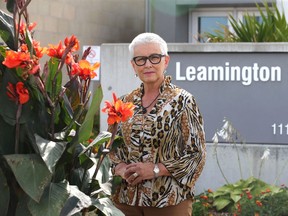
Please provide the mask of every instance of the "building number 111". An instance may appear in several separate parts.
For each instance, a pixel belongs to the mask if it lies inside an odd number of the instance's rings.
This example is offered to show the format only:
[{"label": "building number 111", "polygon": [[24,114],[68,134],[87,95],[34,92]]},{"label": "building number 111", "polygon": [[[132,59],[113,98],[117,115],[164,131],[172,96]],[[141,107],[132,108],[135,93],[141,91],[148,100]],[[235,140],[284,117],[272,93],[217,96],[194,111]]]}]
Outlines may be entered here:
[{"label": "building number 111", "polygon": [[273,131],[273,135],[288,135],[288,124],[285,125],[283,124],[282,123],[277,125],[275,122],[272,126]]}]

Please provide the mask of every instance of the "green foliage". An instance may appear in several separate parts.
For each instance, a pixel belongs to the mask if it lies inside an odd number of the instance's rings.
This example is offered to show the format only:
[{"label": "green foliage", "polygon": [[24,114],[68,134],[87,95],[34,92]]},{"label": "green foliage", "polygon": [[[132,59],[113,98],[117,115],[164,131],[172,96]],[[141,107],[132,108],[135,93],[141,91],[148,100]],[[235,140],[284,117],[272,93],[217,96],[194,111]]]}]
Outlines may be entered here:
[{"label": "green foliage", "polygon": [[0,11],[0,35],[3,40],[11,49],[15,50],[16,48],[14,44],[14,31],[13,18],[2,11]]},{"label": "green foliage", "polygon": [[213,213],[227,213],[246,216],[251,215],[258,213],[261,215],[286,215],[288,209],[287,205],[288,199],[288,191],[287,187],[281,187],[273,186],[262,181],[258,179],[252,177],[245,180],[240,180],[233,184],[228,184],[223,186],[219,188],[213,192],[210,190],[204,192],[195,197],[195,201],[193,205],[193,215],[210,215]]},{"label": "green foliage", "polygon": [[102,92],[98,91],[97,93],[96,91],[92,99],[92,102],[83,122],[79,130],[80,135],[79,137],[79,141],[82,142],[90,138],[92,129],[93,129],[94,119],[94,117],[96,114],[100,105],[101,100],[98,99],[103,97]]},{"label": "green foliage", "polygon": [[257,3],[256,5],[258,10],[260,14],[261,20],[258,20],[256,16],[254,15],[245,14],[242,21],[234,18],[233,15],[229,15],[229,21],[234,31],[230,31],[227,26],[220,25],[223,31],[218,30],[214,33],[205,33],[205,37],[209,37],[208,42],[288,42],[288,26],[286,18],[284,12],[280,13],[279,9],[277,7],[276,3],[273,3],[271,8],[267,2],[263,3],[265,10],[263,10]]},{"label": "green foliage", "polygon": [[[83,79],[79,76],[71,73],[72,65],[67,63],[68,82],[63,85],[63,68],[67,55],[73,51],[73,46],[66,45],[62,58],[51,57],[41,71],[40,65],[38,70],[33,73],[22,65],[9,68],[3,62],[7,55],[6,50],[19,51],[22,44],[26,44],[31,58],[29,63],[38,65],[39,56],[34,59],[36,51],[33,44],[34,40],[29,28],[27,7],[30,1],[23,1],[27,3],[15,5],[15,0],[8,0],[6,7],[14,16],[6,14],[0,10],[0,35],[5,44],[0,46],[0,99],[1,103],[0,110],[0,188],[1,192],[0,201],[0,209],[1,215],[39,215],[43,216],[58,215],[86,215],[96,211],[101,215],[123,215],[121,211],[114,207],[109,197],[112,189],[109,173],[110,163],[107,157],[109,150],[105,148],[107,143],[116,131],[99,133],[95,126],[95,119],[99,118],[100,103],[103,97],[101,86],[98,87],[92,96],[88,91],[91,78]],[[15,86],[19,82],[23,83],[29,93],[29,98],[27,102],[21,103],[18,89],[10,90],[10,97],[7,92],[10,83]],[[18,21],[26,23],[25,33],[21,35]],[[77,64],[76,53],[73,59]],[[120,137],[116,137],[116,146]],[[100,151],[95,154],[95,149]],[[94,176],[90,175],[94,170]]]}]

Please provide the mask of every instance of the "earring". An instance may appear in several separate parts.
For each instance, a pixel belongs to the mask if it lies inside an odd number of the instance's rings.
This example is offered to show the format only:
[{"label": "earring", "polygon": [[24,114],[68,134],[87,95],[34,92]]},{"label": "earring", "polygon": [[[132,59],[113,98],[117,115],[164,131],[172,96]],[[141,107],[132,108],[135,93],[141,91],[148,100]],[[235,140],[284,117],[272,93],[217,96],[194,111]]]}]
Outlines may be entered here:
[{"label": "earring", "polygon": [[137,77],[138,77],[138,74],[136,72],[134,76]]},{"label": "earring", "polygon": [[166,74],[167,73],[166,68],[163,73],[164,74]]}]

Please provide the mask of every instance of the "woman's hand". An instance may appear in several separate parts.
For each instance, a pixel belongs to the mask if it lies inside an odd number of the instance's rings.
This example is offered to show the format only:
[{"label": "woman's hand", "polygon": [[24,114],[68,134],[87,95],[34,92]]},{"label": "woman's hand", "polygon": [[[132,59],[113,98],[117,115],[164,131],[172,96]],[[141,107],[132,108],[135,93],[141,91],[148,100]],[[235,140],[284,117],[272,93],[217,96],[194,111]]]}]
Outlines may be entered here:
[{"label": "woman's hand", "polygon": [[[134,163],[128,164],[122,163],[118,164],[115,168],[115,175],[116,175],[120,176],[130,184],[134,186],[138,184],[144,180],[153,179],[154,177],[154,172],[153,172],[155,165],[154,163],[148,163],[136,162],[138,163]],[[166,168],[162,163],[158,163],[159,171],[158,177],[161,176],[169,176],[171,175]]]},{"label": "woman's hand", "polygon": [[129,164],[126,166],[126,170],[124,173],[124,180],[125,178],[127,182],[132,185],[135,185],[143,181],[143,180],[152,179],[154,178],[154,174],[153,170],[155,165],[152,163],[145,163],[140,162],[136,163],[133,163]]}]

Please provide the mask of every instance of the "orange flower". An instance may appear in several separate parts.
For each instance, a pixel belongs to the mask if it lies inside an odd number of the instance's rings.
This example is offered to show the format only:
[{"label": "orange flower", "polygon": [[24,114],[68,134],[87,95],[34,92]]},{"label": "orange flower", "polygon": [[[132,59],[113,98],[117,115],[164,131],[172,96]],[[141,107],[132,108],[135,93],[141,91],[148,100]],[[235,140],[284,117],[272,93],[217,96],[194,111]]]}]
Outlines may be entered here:
[{"label": "orange flower", "polygon": [[81,60],[77,63],[73,63],[72,66],[71,74],[74,75],[78,75],[81,79],[85,80],[89,78],[93,79],[96,75],[97,75],[95,71],[100,65],[100,63],[98,62],[93,65],[92,65],[86,60]]},{"label": "orange flower", "polygon": [[109,125],[111,125],[115,123],[119,123],[121,120],[122,122],[126,121],[130,116],[131,118],[134,112],[133,110],[135,106],[130,102],[125,103],[116,97],[115,93],[113,93],[113,100],[114,100],[111,104],[109,101],[105,101],[106,107],[103,108],[102,111],[108,113],[108,117],[107,121]]},{"label": "orange flower", "polygon": [[205,207],[210,207],[210,204],[205,202],[206,203],[201,204]]},{"label": "orange flower", "polygon": [[36,57],[40,58],[43,57],[43,56],[46,52],[47,48],[45,47],[40,47],[40,42],[39,42],[35,40],[33,40],[33,49],[34,47]]},{"label": "orange flower", "polygon": [[8,82],[7,91],[8,89],[7,93],[8,97],[14,101],[21,104],[25,104],[29,99],[29,91],[24,87],[24,83],[22,82],[18,82],[15,87],[12,83]]},{"label": "orange flower", "polygon": [[49,48],[47,50],[47,55],[51,57],[54,57],[60,59],[62,58],[65,48],[65,46],[63,46],[61,40],[58,45],[55,45],[49,44]]},{"label": "orange flower", "polygon": [[212,189],[208,189],[207,193],[208,192],[209,193],[213,193],[213,190]]},{"label": "orange flower", "polygon": [[31,31],[36,27],[37,23],[35,22],[31,23],[28,25],[28,30]]},{"label": "orange flower", "polygon": [[[49,48],[47,48],[47,52],[46,52],[48,56],[53,57],[58,59],[62,59],[63,55],[65,51],[66,47],[64,44],[63,46],[61,41],[57,44],[59,45],[55,45],[49,44]],[[72,62],[73,58],[72,54],[70,53],[72,52],[68,52],[65,61],[66,64],[70,64]],[[73,50],[73,47],[72,48]]]},{"label": "orange flower", "polygon": [[208,199],[208,196],[204,195],[201,195],[200,198],[206,200]]},{"label": "orange flower", "polygon": [[70,38],[66,37],[64,41],[65,46],[67,47],[71,45],[72,45],[71,51],[73,52],[79,50],[79,40],[75,37],[77,36],[72,35]]},{"label": "orange flower", "polygon": [[12,50],[8,50],[7,52],[6,50],[6,56],[3,62],[2,63],[9,68],[15,68],[20,66],[21,67],[25,67],[25,65],[24,63],[30,60],[30,54],[25,52],[17,52]]},{"label": "orange flower", "polygon": [[252,199],[253,197],[250,191],[248,190],[247,189],[246,194],[248,199]]},{"label": "orange flower", "polygon": [[[26,26],[27,26],[25,22],[24,24],[23,20],[20,25],[20,29],[19,33],[23,35],[25,34],[26,30]],[[28,26],[28,31],[30,31],[30,32],[34,29],[37,24],[35,21],[34,23],[30,23]]]},{"label": "orange flower", "polygon": [[24,83],[22,82],[18,82],[16,85],[16,91],[19,96],[19,102],[20,104],[24,104],[24,103],[28,102],[29,98],[29,91],[24,87]]},{"label": "orange flower", "polygon": [[260,207],[263,205],[261,201],[257,200],[256,199],[256,204]]},{"label": "orange flower", "polygon": [[19,50],[22,52],[27,53],[29,52],[27,44],[23,44],[21,45]]}]

